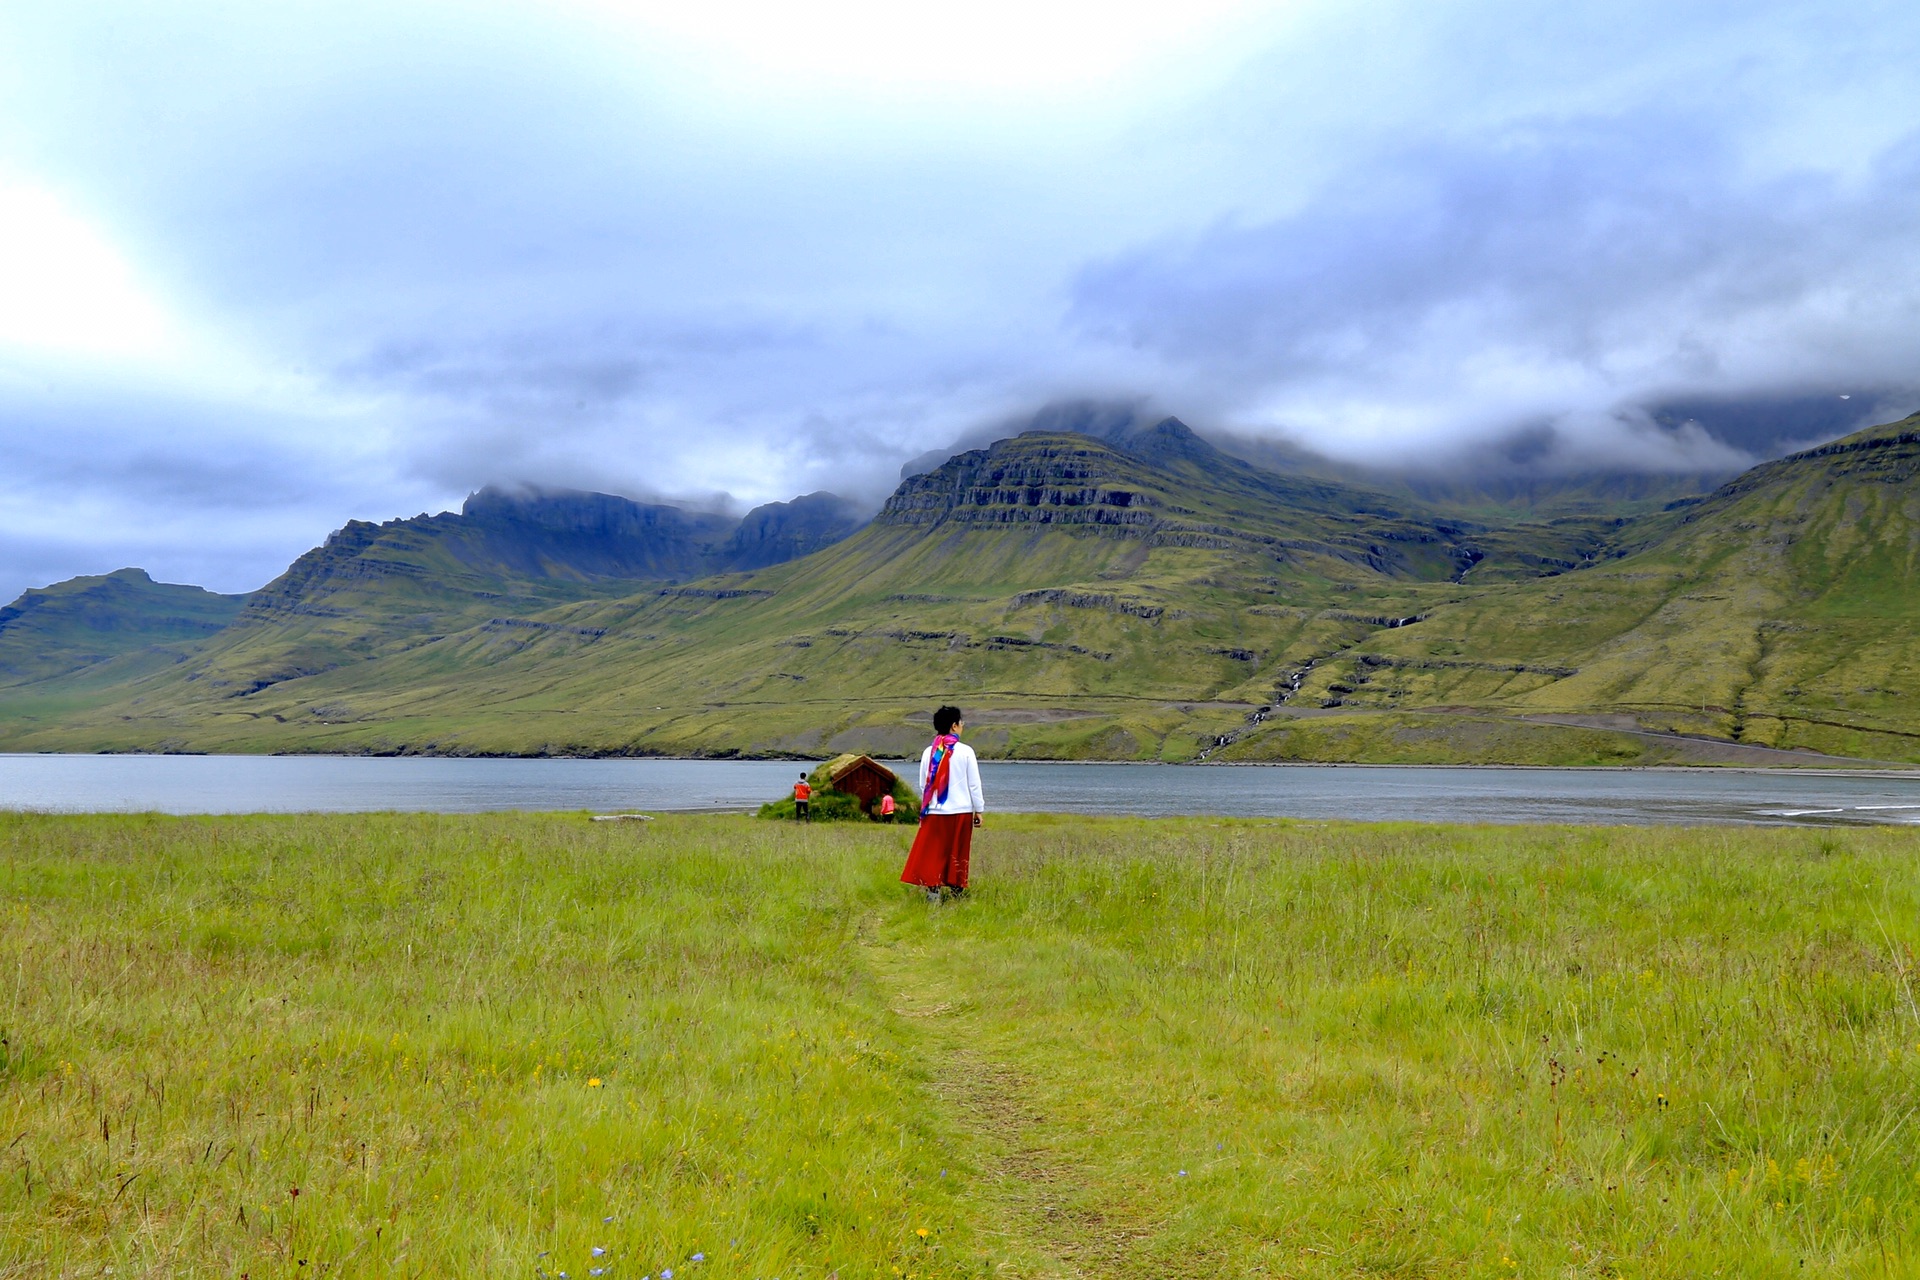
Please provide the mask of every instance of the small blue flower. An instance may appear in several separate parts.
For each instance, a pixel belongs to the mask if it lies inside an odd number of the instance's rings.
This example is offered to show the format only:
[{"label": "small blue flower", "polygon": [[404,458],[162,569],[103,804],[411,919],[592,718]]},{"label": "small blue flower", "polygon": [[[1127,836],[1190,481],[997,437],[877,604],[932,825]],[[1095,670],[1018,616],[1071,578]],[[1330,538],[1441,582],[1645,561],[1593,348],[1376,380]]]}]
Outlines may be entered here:
[{"label": "small blue flower", "polygon": [[589,1272],[590,1276],[598,1277],[605,1273],[605,1268],[591,1268]]},{"label": "small blue flower", "polygon": [[608,1216],[603,1219],[603,1224],[610,1224],[614,1220],[612,1216]]},{"label": "small blue flower", "polygon": [[697,1263],[704,1261],[705,1257],[704,1252],[697,1252],[691,1256],[690,1261]]},{"label": "small blue flower", "polygon": [[1187,1171],[1183,1169],[1179,1171],[1177,1176],[1182,1177],[1188,1176]]},{"label": "small blue flower", "polygon": [[592,1257],[597,1258],[604,1256],[606,1252],[605,1247],[593,1246],[590,1252]]},{"label": "small blue flower", "polygon": [[674,1272],[669,1268],[664,1268],[660,1274],[662,1280],[672,1280]]}]

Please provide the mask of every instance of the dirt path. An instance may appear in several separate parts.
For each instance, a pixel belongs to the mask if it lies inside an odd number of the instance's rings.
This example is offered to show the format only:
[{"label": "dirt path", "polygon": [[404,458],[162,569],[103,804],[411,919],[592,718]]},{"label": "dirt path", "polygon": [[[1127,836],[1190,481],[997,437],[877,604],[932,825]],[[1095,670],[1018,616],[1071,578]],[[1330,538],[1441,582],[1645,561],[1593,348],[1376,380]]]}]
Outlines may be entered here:
[{"label": "dirt path", "polygon": [[977,1169],[989,1211],[981,1216],[989,1246],[1005,1266],[1004,1275],[1089,1280],[1136,1274],[1126,1263],[1132,1242],[1154,1228],[1108,1206],[1088,1203],[1093,1182],[1048,1144],[1049,1121],[1020,1065],[995,1049],[976,1015],[973,994],[957,988],[951,976],[953,967],[929,950],[875,941],[865,951],[870,970],[888,995],[893,1014],[912,1023],[930,1072],[932,1092]]}]

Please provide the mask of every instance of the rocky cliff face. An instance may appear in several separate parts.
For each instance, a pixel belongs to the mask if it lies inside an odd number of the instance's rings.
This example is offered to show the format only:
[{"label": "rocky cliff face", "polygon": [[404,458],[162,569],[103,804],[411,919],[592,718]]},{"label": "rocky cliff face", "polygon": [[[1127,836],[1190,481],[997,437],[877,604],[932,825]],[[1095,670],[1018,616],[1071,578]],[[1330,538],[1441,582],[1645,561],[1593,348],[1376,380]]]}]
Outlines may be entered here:
[{"label": "rocky cliff face", "polygon": [[864,522],[857,508],[833,494],[821,493],[757,508],[743,519],[595,493],[568,491],[513,491],[487,487],[468,498],[460,512],[384,522],[349,522],[257,595],[258,612],[317,607],[316,598],[345,585],[382,579],[417,580],[429,590],[444,574],[439,565],[487,578],[590,585],[626,582],[679,582],[718,572],[765,567],[811,553],[856,531]]},{"label": "rocky cliff face", "polygon": [[1270,473],[1212,447],[1175,418],[1118,431],[1108,441],[1075,434],[1028,433],[955,456],[934,470],[904,480],[876,519],[876,525],[901,527],[1043,525],[1074,527],[1098,535],[1139,539],[1153,545],[1242,551],[1295,562],[1319,556],[1394,577],[1449,578],[1497,553],[1502,562],[1515,560],[1515,549],[1484,537],[1486,530],[1445,519],[1413,503],[1338,482]]},{"label": "rocky cliff face", "polygon": [[824,491],[798,497],[788,502],[768,503],[749,512],[717,551],[717,558],[726,570],[746,570],[762,568],[806,556],[851,535],[867,524],[866,513],[843,497]]},{"label": "rocky cliff face", "polygon": [[417,630],[440,631],[475,609],[511,614],[584,594],[603,595],[628,583],[675,583],[731,570],[761,568],[803,556],[850,535],[864,524],[858,509],[834,494],[820,493],[757,508],[743,519],[595,493],[571,491],[515,491],[486,488],[469,497],[460,512],[375,523],[351,521],[253,596],[243,622],[272,625],[289,615],[366,620],[391,615]]},{"label": "rocky cliff face", "polygon": [[525,576],[581,579],[680,580],[711,572],[712,549],[732,532],[738,522],[719,514],[696,512],[661,504],[644,504],[611,495],[572,491],[515,493],[489,488],[469,497],[458,517],[440,517],[440,528],[455,555],[476,568],[498,569]]},{"label": "rocky cliff face", "polygon": [[1117,532],[1129,528],[1141,532],[1154,524],[1165,499],[1144,469],[1120,451],[1086,437],[1031,435],[1000,442],[990,448],[962,453],[930,472],[904,480],[876,518],[878,525],[925,526],[945,521],[966,524],[1051,524],[1103,526]]}]

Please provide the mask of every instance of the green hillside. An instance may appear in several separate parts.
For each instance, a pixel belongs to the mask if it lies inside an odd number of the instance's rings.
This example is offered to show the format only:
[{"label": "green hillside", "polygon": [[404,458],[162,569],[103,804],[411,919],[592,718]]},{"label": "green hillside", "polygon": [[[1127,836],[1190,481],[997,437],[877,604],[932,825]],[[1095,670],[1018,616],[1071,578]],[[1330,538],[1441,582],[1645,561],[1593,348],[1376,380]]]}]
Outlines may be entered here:
[{"label": "green hillside", "polygon": [[[1374,709],[1457,704],[1589,724],[1697,734],[1738,742],[1902,760],[1920,759],[1920,445],[1920,415],[1758,467],[1706,497],[1624,528],[1609,559],[1576,574],[1488,587],[1435,610],[1421,626],[1374,637],[1318,665],[1300,690],[1302,701]],[[1257,734],[1237,752],[1258,755]]]},{"label": "green hillside", "polygon": [[208,639],[230,624],[243,610],[247,597],[216,594],[196,586],[156,583],[143,569],[127,568],[103,575],[75,578],[44,589],[28,591],[0,611],[0,687],[20,685],[75,673],[119,658],[167,662],[179,656],[178,646]]},{"label": "green hillside", "polygon": [[667,583],[525,573],[410,521],[350,526],[255,598],[236,622],[172,667],[82,688],[54,679],[0,699],[0,747],[495,753],[793,754],[917,749],[935,701],[960,700],[987,754],[1058,758],[1587,763],[1814,761],[1769,750],[1809,750],[1887,760],[1920,759],[1920,717],[1906,710],[1920,422],[1912,420],[1758,468],[1710,495],[1630,520],[1603,515],[1503,522],[1464,520],[1418,501],[1326,479],[1265,471],[1218,451],[1171,420],[1104,440],[1038,431],[960,455],[903,483],[871,525],[810,555],[762,569]]},{"label": "green hillside", "polygon": [[[51,731],[70,739],[94,708],[120,707],[115,723],[143,719],[148,702],[159,702],[180,732],[132,745],[159,749],[196,749],[194,714],[186,708],[224,707],[282,682],[299,681],[396,654],[469,629],[516,638],[541,632],[536,616],[560,604],[622,597],[646,583],[675,582],[733,565],[777,563],[846,537],[865,521],[845,500],[823,493],[766,505],[741,518],[635,503],[609,494],[484,490],[470,497],[461,512],[376,523],[352,521],[251,597],[213,597],[197,588],[157,587],[134,570],[30,593],[0,615],[0,678],[17,670],[16,689],[0,699],[0,724],[17,735]],[[97,745],[126,745],[117,734]]]}]

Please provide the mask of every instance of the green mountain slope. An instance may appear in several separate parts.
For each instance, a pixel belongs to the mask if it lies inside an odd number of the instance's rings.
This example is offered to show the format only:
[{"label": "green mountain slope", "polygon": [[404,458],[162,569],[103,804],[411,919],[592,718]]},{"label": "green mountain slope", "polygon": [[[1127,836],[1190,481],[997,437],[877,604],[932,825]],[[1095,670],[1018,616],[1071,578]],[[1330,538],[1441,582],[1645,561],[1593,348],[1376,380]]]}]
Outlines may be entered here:
[{"label": "green mountain slope", "polygon": [[530,618],[558,604],[626,595],[640,582],[682,581],[736,561],[780,560],[814,542],[831,542],[860,524],[832,494],[759,508],[744,521],[590,493],[509,494],[485,489],[468,500],[460,513],[373,524],[353,521],[250,599],[246,608],[179,677],[223,696],[234,689],[244,693],[406,650],[473,627],[514,632],[539,628]]},{"label": "green mountain slope", "polygon": [[[1920,759],[1920,426],[1919,415],[1755,468],[1702,500],[1680,506],[1624,529],[1611,558],[1576,574],[1488,588],[1437,609],[1418,627],[1373,639],[1316,668],[1301,689],[1301,701],[1377,708],[1464,704],[1598,724],[1707,735],[1731,741],[1904,760]],[[1257,740],[1238,749],[1257,755]]]},{"label": "green mountain slope", "polygon": [[[935,699],[965,697],[985,750],[1050,755],[1187,759],[1270,704],[1303,653],[1337,652],[1402,624],[1476,580],[1557,570],[1592,560],[1617,522],[1567,521],[1499,529],[1453,521],[1413,503],[1330,481],[1267,473],[1226,456],[1171,419],[1111,441],[1034,432],[962,455],[903,484],[869,528],[814,555],[756,572],[624,592],[522,582],[515,616],[477,579],[458,609],[445,607],[467,579],[412,522],[347,530],[297,565],[188,671],[145,681],[93,715],[17,728],[15,740],[32,745],[190,746],[201,749],[723,752],[909,749],[923,733],[913,722]],[[407,585],[431,577],[439,612],[406,613]]]},{"label": "green mountain slope", "polygon": [[226,627],[243,610],[247,597],[220,595],[196,586],[155,583],[143,569],[125,568],[106,575],[75,578],[45,589],[29,590],[0,611],[0,686],[47,680],[119,658],[142,655],[156,648],[204,640]]},{"label": "green mountain slope", "polygon": [[55,679],[26,687],[42,702],[0,694],[0,746],[14,748],[731,754],[914,750],[935,701],[960,700],[986,753],[1063,758],[1768,763],[1765,747],[1920,760],[1920,716],[1911,711],[1920,419],[1897,424],[1755,469],[1710,495],[1632,520],[1602,516],[1502,523],[1459,520],[1417,501],[1320,478],[1268,472],[1222,453],[1171,420],[1104,439],[1043,431],[1000,441],[904,481],[871,525],[810,555],[763,568],[646,585],[590,574],[588,553],[510,565],[481,534],[453,539],[415,522],[351,527],[300,562],[185,662],[76,692]]}]

